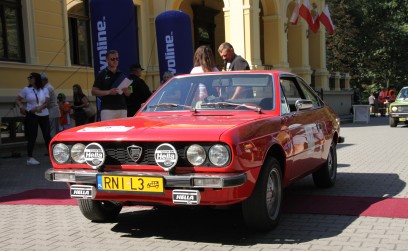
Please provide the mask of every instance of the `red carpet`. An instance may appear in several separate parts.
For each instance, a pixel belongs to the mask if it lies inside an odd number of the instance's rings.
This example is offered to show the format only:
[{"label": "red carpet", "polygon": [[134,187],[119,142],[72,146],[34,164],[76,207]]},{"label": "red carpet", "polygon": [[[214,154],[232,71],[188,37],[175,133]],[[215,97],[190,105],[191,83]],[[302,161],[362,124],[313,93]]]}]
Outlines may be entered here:
[{"label": "red carpet", "polygon": [[[364,197],[342,196],[324,196],[296,195],[289,194],[284,198],[283,209],[284,213],[312,214],[333,215],[364,216],[394,218],[408,218],[408,198],[386,198]],[[69,198],[69,190],[65,189],[35,189],[16,194],[0,197],[0,205],[77,205],[77,200]]]}]

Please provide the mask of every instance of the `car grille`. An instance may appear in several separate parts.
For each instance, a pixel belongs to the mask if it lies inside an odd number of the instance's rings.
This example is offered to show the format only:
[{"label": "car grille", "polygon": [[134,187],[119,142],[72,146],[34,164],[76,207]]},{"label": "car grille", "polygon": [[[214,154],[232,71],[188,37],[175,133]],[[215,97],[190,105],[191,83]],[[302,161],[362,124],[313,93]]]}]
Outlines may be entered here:
[{"label": "car grille", "polygon": [[408,106],[398,106],[398,110],[397,113],[400,112],[408,112]]},{"label": "car grille", "polygon": [[[157,165],[154,158],[154,154],[156,149],[161,143],[144,143],[136,142],[138,143],[128,142],[119,142],[115,143],[100,143],[105,150],[106,154],[105,164],[112,165],[120,165],[124,164],[129,165],[135,164],[142,165]],[[171,143],[177,150],[178,157],[179,157],[178,161],[177,166],[192,166],[186,159],[185,152],[185,148],[191,144],[175,143]],[[126,149],[133,144],[142,148],[142,152],[140,157],[137,162],[131,159]]]}]

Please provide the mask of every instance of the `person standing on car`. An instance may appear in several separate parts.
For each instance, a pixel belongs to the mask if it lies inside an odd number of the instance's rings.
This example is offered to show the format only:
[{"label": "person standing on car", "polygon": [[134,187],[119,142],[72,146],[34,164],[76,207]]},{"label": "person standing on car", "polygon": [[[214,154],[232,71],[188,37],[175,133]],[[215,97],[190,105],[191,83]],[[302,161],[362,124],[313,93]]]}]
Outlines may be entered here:
[{"label": "person standing on car", "polygon": [[120,90],[116,87],[121,83],[117,83],[124,79],[123,73],[118,69],[119,61],[119,53],[115,50],[111,50],[106,53],[106,59],[108,66],[99,73],[96,78],[92,90],[92,95],[100,97],[101,101],[100,112],[101,121],[107,120],[127,117],[127,109],[125,95],[128,96],[130,95],[130,91],[127,87]]},{"label": "person standing on car", "polygon": [[130,95],[126,97],[127,111],[127,117],[131,117],[134,116],[141,106],[152,94],[148,86],[142,78],[141,80],[142,71],[144,70],[139,63],[131,65],[129,69],[130,73],[129,75],[129,79],[133,80],[132,84],[129,86],[130,90]]},{"label": "person standing on car", "polygon": [[[25,115],[25,132],[27,139],[27,165],[38,165],[41,163],[33,157],[33,152],[37,137],[38,127],[40,127],[46,148],[48,153],[48,147],[51,140],[50,133],[49,113],[48,108],[49,96],[48,89],[44,87],[40,74],[33,72],[27,77],[29,85],[21,90],[18,95],[16,101],[17,106],[20,108],[20,113]],[[26,100],[26,106],[23,105],[23,100]]]}]

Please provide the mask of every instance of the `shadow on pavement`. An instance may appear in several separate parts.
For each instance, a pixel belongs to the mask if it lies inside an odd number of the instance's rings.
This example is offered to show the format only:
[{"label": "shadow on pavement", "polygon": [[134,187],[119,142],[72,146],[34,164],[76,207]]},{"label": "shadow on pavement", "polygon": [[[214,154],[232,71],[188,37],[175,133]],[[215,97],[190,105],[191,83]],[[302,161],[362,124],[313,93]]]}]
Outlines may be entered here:
[{"label": "shadow on pavement", "polygon": [[[367,215],[368,209],[374,205],[392,197],[404,188],[406,184],[396,174],[346,173],[341,173],[338,184],[332,189],[322,189],[316,188],[310,179],[300,184],[296,183],[285,190],[285,198],[282,219],[275,230],[264,233],[252,232],[245,227],[239,207],[235,207],[227,210],[208,208],[164,208],[124,213],[120,214],[118,222],[111,230],[115,232],[123,233],[122,237],[138,238],[155,237],[164,240],[215,243],[226,245],[284,244],[307,242],[316,239],[322,239],[332,237],[340,234],[361,215]],[[363,191],[369,190],[372,197],[344,196],[344,187],[351,184],[355,185],[347,188],[358,194],[355,189]],[[321,221],[326,220],[333,216],[333,224],[329,224],[323,229],[316,229],[317,225],[321,226]],[[379,190],[375,184],[380,181],[391,183],[387,190]],[[341,189],[343,196],[332,195]],[[321,195],[322,191],[326,191],[328,196]],[[340,219],[338,215],[344,215]]]}]

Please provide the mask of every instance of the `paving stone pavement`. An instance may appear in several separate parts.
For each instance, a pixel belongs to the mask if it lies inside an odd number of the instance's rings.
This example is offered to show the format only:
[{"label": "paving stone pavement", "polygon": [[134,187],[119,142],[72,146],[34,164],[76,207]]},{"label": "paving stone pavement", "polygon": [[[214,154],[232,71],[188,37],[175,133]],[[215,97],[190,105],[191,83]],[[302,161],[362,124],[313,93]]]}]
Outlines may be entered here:
[{"label": "paving stone pavement", "polygon": [[[77,206],[13,205],[0,204],[0,250],[179,250],[232,251],[251,250],[255,251],[278,250],[376,250],[408,250],[408,219],[400,218],[369,217],[338,215],[302,214],[284,214],[278,227],[273,231],[265,233],[254,233],[245,229],[238,210],[188,210],[154,209],[147,207],[125,207],[117,221],[108,223],[94,223],[85,219]],[[408,198],[408,167],[406,159],[408,148],[405,143],[408,138],[408,127],[399,125],[396,129],[388,127],[388,118],[371,118],[370,123],[346,124],[342,126],[341,133],[346,139],[345,143],[338,146],[338,175],[335,187],[328,189],[316,189],[310,176],[285,189],[287,193],[299,195],[316,195]],[[25,154],[20,158],[12,158],[4,157],[0,159],[0,197],[36,188],[65,188],[64,184],[51,183],[44,179],[44,172],[50,165],[48,157],[43,156],[44,147],[37,147],[35,155],[41,162],[41,166],[25,166]]]}]

